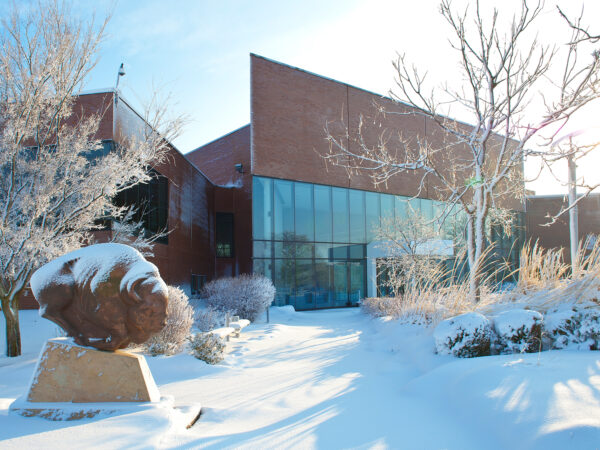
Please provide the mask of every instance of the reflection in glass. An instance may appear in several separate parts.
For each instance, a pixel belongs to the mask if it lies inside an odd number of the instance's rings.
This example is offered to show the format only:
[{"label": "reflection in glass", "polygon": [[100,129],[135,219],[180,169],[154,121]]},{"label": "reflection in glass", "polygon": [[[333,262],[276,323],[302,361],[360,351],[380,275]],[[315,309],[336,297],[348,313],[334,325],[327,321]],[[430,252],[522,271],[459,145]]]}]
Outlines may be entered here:
[{"label": "reflection in glass", "polygon": [[295,307],[299,309],[314,309],[313,291],[315,286],[313,272],[313,263],[312,259],[296,259],[296,284]]},{"label": "reflection in glass", "polygon": [[293,299],[295,280],[295,260],[291,259],[287,260],[283,259],[275,259],[274,262],[273,283],[276,289],[275,302],[276,305],[281,306],[290,304]]},{"label": "reflection in glass", "polygon": [[321,260],[315,260],[315,299],[316,307],[318,308],[333,307],[332,282],[333,277],[332,270],[332,264],[329,262]]},{"label": "reflection in glass", "polygon": [[349,190],[349,201],[350,223],[350,242],[359,242],[363,243],[366,241],[365,224],[365,192],[357,190]]},{"label": "reflection in glass", "polygon": [[331,260],[333,257],[333,253],[332,247],[333,249],[333,244],[325,243],[316,243],[315,246],[315,258],[320,258],[327,259]]},{"label": "reflection in glass", "polygon": [[290,239],[294,233],[294,220],[293,199],[292,195],[293,187],[293,183],[289,181],[278,180],[274,180],[274,230],[276,239]]},{"label": "reflection in glass", "polygon": [[349,222],[348,193],[347,189],[334,187],[332,189],[333,223],[333,242],[349,242]]},{"label": "reflection in glass", "polygon": [[315,223],[315,240],[321,242],[332,242],[332,217],[331,194],[331,187],[325,186],[315,185],[314,188]]},{"label": "reflection in glass", "polygon": [[313,197],[313,185],[311,184],[295,182],[295,229],[296,239],[299,240],[314,241],[314,220]]},{"label": "reflection in glass", "polygon": [[271,259],[253,259],[253,273],[262,275],[272,280],[272,270]]},{"label": "reflection in glass", "polygon": [[297,242],[296,245],[296,250],[295,254],[297,258],[312,258],[313,256],[313,248],[315,244],[311,242]]},{"label": "reflection in glass", "polygon": [[349,298],[350,302],[354,305],[358,304],[359,300],[365,295],[364,289],[365,283],[365,266],[364,261],[354,261],[349,263],[350,269],[350,291]]},{"label": "reflection in glass", "polygon": [[253,214],[253,233],[254,239],[272,239],[272,180],[258,177],[253,177],[253,202],[252,206]]},{"label": "reflection in glass", "polygon": [[254,241],[253,246],[253,256],[256,258],[268,258],[272,257],[271,252],[272,245],[271,241]]},{"label": "reflection in glass", "polygon": [[291,241],[285,241],[281,242],[277,241],[274,244],[274,258],[296,258],[296,244]]},{"label": "reflection in glass", "polygon": [[334,274],[334,306],[346,306],[348,302],[348,290],[347,267],[346,262],[333,262]]}]

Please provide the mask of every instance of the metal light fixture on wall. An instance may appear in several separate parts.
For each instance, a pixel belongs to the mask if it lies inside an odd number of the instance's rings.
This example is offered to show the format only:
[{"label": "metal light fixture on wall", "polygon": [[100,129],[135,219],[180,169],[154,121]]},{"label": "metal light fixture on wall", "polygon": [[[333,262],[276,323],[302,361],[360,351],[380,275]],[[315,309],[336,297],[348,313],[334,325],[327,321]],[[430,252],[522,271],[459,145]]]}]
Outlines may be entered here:
[{"label": "metal light fixture on wall", "polygon": [[244,174],[243,168],[243,164],[239,163],[234,165],[235,169],[238,173]]}]

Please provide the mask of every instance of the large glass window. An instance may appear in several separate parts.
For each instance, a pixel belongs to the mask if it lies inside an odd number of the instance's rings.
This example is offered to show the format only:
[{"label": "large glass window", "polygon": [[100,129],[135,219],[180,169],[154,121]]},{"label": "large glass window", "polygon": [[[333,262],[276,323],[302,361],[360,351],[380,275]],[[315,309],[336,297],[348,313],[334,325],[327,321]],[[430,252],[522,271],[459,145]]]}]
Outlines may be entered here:
[{"label": "large glass window", "polygon": [[349,190],[349,201],[350,223],[350,242],[366,242],[365,205],[365,192],[357,190]]},{"label": "large glass window", "polygon": [[333,242],[342,242],[346,243],[349,242],[349,218],[348,195],[347,189],[334,187],[332,191],[333,221]]},{"label": "large glass window", "polygon": [[315,185],[314,190],[315,218],[315,240],[318,242],[332,242],[332,216],[331,193],[331,187],[327,186]]},{"label": "large glass window", "polygon": [[297,240],[314,241],[314,219],[313,196],[313,185],[311,184],[297,182],[295,185],[295,234]]},{"label": "large glass window", "polygon": [[380,216],[380,209],[379,194],[372,192],[366,192],[365,195],[366,227],[367,238],[367,242],[371,242],[376,239],[376,233],[379,226]]},{"label": "large glass window", "polygon": [[[275,305],[291,304],[298,309],[310,309],[353,305],[366,295],[367,244],[376,239],[375,230],[383,219],[402,219],[408,217],[409,207],[439,227],[439,217],[447,206],[443,202],[351,189],[284,180],[254,177],[253,186],[253,243],[254,271],[271,277],[277,290]],[[463,238],[465,217],[460,207],[450,209],[443,226],[443,238],[456,241]],[[497,230],[489,236],[498,243],[498,255],[517,261],[523,236],[506,239]],[[230,244],[223,244],[224,222],[219,218],[218,255],[233,253],[233,237]],[[523,221],[521,214],[516,221]]]},{"label": "large glass window", "polygon": [[290,181],[274,180],[274,232],[276,240],[294,240],[294,220],[293,195],[293,183]]}]

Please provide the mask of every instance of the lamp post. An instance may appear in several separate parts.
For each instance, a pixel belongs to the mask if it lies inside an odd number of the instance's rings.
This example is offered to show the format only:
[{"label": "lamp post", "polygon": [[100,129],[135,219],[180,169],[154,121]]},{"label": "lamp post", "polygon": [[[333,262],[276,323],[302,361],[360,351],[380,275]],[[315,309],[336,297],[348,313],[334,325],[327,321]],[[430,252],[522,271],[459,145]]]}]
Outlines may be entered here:
[{"label": "lamp post", "polygon": [[112,132],[112,137],[113,141],[115,140],[116,130],[116,109],[118,102],[119,95],[118,92],[118,88],[119,82],[121,77],[125,75],[124,65],[122,62],[118,70],[113,96],[114,100],[113,105]]},{"label": "lamp post", "polygon": [[568,161],[568,189],[569,213],[570,250],[572,273],[576,271],[578,243],[578,208],[577,204],[576,167],[574,159],[574,146],[570,137],[569,142],[570,151],[567,159]]}]

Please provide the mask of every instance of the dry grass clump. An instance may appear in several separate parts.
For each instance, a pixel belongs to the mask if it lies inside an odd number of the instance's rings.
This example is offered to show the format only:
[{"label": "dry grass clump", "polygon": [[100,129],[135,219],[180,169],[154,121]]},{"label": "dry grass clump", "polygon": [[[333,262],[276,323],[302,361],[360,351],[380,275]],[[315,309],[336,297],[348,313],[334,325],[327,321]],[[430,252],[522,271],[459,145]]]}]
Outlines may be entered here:
[{"label": "dry grass clump", "polygon": [[396,283],[395,291],[399,293],[398,285],[403,285],[403,293],[395,297],[364,299],[363,304],[364,311],[376,317],[389,316],[396,318],[429,323],[434,325],[444,319],[468,312],[475,311],[485,314],[496,313],[508,309],[521,308],[535,310],[543,313],[564,303],[577,304],[593,302],[600,304],[600,240],[585,239],[580,245],[574,267],[564,262],[561,249],[546,250],[536,245],[527,244],[522,248],[520,258],[520,268],[510,274],[518,280],[513,290],[501,291],[496,276],[505,268],[499,267],[483,276],[480,297],[477,301],[470,295],[468,281],[456,282],[456,268],[445,269],[440,265],[432,266],[421,265],[419,274],[411,273],[414,278],[412,284],[391,272],[390,283]]}]

